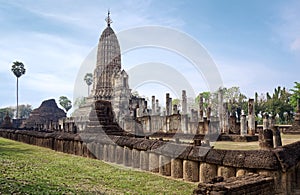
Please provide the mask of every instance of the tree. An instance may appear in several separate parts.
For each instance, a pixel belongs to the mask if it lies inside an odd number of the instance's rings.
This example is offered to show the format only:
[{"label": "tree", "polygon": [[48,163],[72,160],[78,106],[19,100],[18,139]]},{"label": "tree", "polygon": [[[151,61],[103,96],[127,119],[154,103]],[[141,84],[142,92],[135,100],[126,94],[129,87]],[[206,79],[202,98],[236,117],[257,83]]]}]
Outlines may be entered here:
[{"label": "tree", "polygon": [[19,105],[19,112],[20,118],[28,118],[32,110],[32,106],[28,104],[26,105]]},{"label": "tree", "polygon": [[12,69],[11,69],[14,74],[17,78],[17,109],[16,118],[20,117],[19,116],[18,109],[18,81],[19,77],[21,77],[24,73],[25,75],[25,71],[26,71],[24,67],[24,64],[21,62],[15,61],[14,63],[13,61]]},{"label": "tree", "polygon": [[296,82],[294,82],[295,84],[294,88],[289,91],[292,91],[293,92],[290,98],[290,102],[291,104],[294,108],[295,109],[296,109],[297,103],[297,99],[300,99],[300,83]]},{"label": "tree", "polygon": [[4,108],[0,108],[0,125],[2,123],[8,112],[9,117],[11,117],[12,118],[14,114],[13,115],[14,111],[11,107],[8,107]]},{"label": "tree", "polygon": [[59,99],[59,103],[66,111],[67,112],[72,108],[72,104],[70,100],[65,96],[61,96]]},{"label": "tree", "polygon": [[90,86],[93,82],[93,74],[91,73],[86,73],[85,78],[84,76],[84,80],[88,86],[88,95],[89,97],[90,90]]},{"label": "tree", "polygon": [[84,97],[79,97],[77,98],[76,99],[74,105],[74,106],[79,107],[85,104],[86,102],[86,98]]}]

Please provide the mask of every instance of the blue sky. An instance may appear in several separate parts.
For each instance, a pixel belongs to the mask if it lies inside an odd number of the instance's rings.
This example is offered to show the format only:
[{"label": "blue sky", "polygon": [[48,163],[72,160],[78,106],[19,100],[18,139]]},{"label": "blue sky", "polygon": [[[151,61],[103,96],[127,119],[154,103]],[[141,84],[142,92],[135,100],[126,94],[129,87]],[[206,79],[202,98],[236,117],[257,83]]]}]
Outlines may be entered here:
[{"label": "blue sky", "polygon": [[[22,61],[27,69],[26,74],[20,78],[20,103],[30,104],[37,108],[44,99],[54,98],[58,99],[60,95],[65,95],[73,99],[74,84],[82,62],[98,42],[99,37],[106,24],[104,20],[109,8],[113,21],[112,28],[117,32],[135,27],[151,25],[167,26],[186,33],[194,38],[205,47],[217,65],[225,87],[238,86],[249,97],[253,97],[256,91],[263,93],[274,90],[278,85],[292,88],[295,81],[299,82],[300,62],[300,2],[296,0],[260,0],[242,1],[236,0],[220,1],[216,0],[158,1],[136,1],[132,0],[114,1],[46,0],[41,1],[29,0],[0,0],[0,80],[0,107],[16,105],[15,92],[16,79],[10,70],[12,62],[16,60]],[[138,57],[133,54],[123,55],[123,66],[125,70],[133,64]],[[200,85],[195,87],[196,91],[207,90]],[[145,61],[152,60],[145,57]]]}]

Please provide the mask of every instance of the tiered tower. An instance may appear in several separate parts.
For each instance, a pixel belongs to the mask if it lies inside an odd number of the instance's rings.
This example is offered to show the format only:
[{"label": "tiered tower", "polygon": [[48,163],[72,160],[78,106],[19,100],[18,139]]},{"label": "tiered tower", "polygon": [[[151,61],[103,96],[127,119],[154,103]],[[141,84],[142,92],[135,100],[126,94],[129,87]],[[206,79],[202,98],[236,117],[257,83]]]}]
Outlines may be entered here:
[{"label": "tiered tower", "polygon": [[112,100],[113,96],[114,79],[117,74],[120,73],[121,67],[121,55],[119,43],[117,38],[113,30],[110,25],[111,25],[112,21],[110,17],[110,13],[109,11],[106,19],[107,25],[106,29],[102,33],[98,44],[97,57],[96,67],[94,71],[94,78],[92,94],[96,100],[108,100],[108,101]]}]

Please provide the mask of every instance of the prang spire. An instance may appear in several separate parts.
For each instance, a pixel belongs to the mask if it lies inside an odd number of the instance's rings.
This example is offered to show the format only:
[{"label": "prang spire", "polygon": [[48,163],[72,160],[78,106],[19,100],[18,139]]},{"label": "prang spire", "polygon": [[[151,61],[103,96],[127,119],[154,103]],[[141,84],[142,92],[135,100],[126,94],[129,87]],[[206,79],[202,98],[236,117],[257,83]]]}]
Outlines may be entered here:
[{"label": "prang spire", "polygon": [[107,26],[111,26],[109,25],[113,22],[110,17],[110,10],[108,10],[108,15],[105,20],[106,20],[107,24]]}]

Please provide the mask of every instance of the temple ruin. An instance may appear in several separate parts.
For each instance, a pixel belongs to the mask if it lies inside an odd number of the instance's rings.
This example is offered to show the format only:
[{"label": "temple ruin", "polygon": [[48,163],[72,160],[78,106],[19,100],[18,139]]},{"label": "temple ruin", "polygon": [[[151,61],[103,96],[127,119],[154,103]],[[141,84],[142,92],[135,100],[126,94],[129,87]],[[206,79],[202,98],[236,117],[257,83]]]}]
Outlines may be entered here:
[{"label": "temple ruin", "polygon": [[[174,178],[180,178],[186,181],[200,183],[194,194],[291,194],[300,190],[300,141],[287,145],[282,144],[281,133],[300,133],[300,99],[299,101],[294,123],[291,127],[276,125],[273,117],[266,113],[263,119],[263,125],[258,125],[255,118],[255,99],[248,99],[248,114],[243,111],[239,113],[234,110],[229,111],[230,102],[224,102],[222,88],[217,93],[217,106],[204,106],[204,97],[200,95],[198,107],[188,110],[188,93],[182,89],[180,106],[172,103],[172,98],[169,92],[165,94],[165,105],[161,105],[153,94],[149,103],[145,98],[133,96],[128,81],[128,74],[122,68],[120,46],[116,35],[111,26],[112,21],[109,12],[106,19],[107,25],[99,39],[96,64],[95,64],[92,93],[87,97],[87,101],[76,110],[70,118],[58,107],[53,99],[43,102],[40,108],[33,110],[28,120],[25,121],[23,129],[8,129],[12,126],[0,129],[0,136],[6,138],[53,149],[62,152],[101,160],[156,173]],[[243,142],[258,141],[260,150],[235,150],[214,149],[210,142],[225,141]],[[8,117],[5,124],[10,125]]]}]

